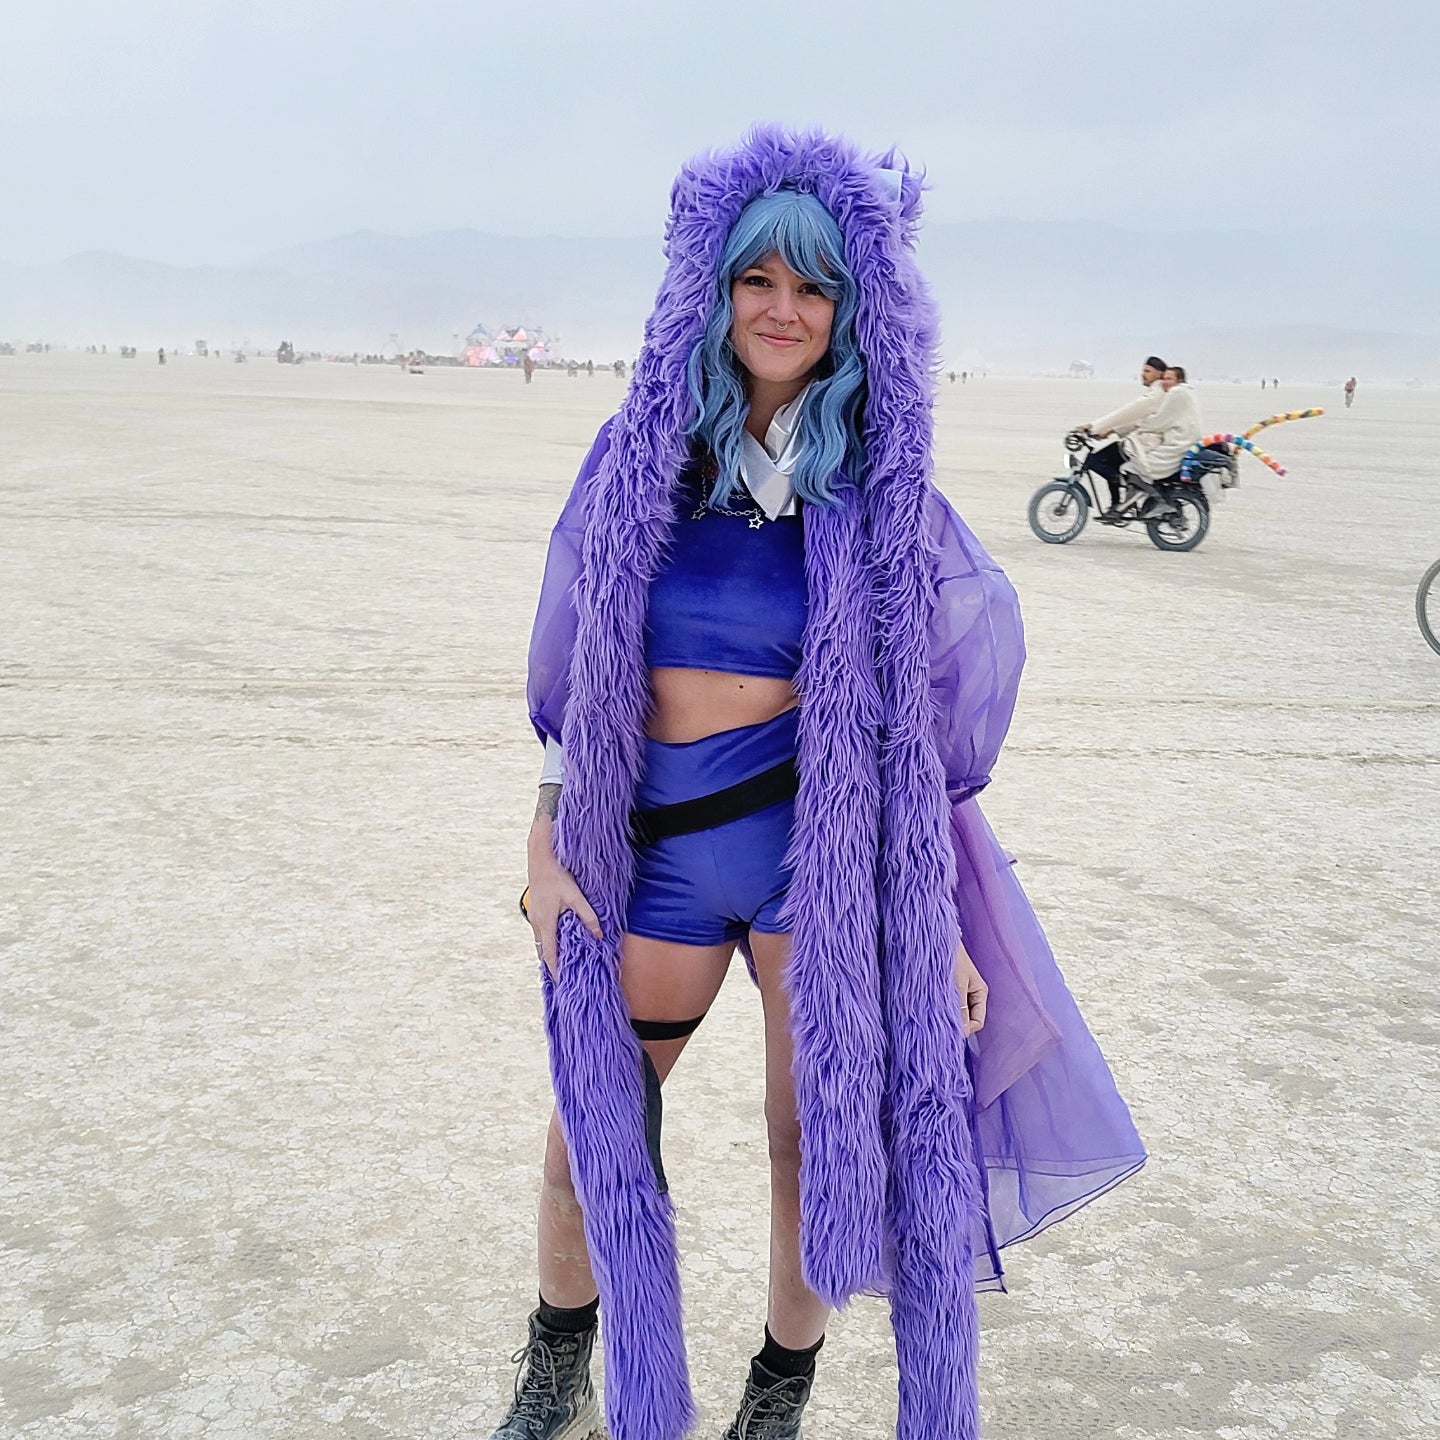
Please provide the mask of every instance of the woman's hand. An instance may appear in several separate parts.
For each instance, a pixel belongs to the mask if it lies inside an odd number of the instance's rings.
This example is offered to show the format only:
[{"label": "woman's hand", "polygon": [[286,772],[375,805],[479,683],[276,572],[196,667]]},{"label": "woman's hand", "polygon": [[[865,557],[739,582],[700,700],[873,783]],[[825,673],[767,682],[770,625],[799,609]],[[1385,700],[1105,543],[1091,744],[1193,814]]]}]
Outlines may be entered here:
[{"label": "woman's hand", "polygon": [[534,932],[537,953],[553,978],[558,978],[558,922],[561,914],[572,910],[597,940],[603,940],[603,931],[596,913],[571,873],[556,859],[553,848],[551,811],[547,814],[538,811],[528,842],[528,882],[525,907],[527,918]]},{"label": "woman's hand", "polygon": [[965,1007],[964,1035],[968,1038],[981,1030],[985,1024],[988,999],[988,988],[962,942],[959,946],[956,962],[956,979]]}]

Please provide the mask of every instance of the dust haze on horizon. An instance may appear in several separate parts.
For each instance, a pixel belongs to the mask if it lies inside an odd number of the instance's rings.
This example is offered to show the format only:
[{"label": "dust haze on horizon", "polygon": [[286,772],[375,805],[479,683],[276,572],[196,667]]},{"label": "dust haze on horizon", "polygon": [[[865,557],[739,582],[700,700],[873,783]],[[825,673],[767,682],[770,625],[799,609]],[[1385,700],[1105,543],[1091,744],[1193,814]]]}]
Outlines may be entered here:
[{"label": "dust haze on horizon", "polygon": [[620,8],[557,0],[542,7],[328,0],[137,0],[122,9],[96,0],[12,12],[0,57],[0,260],[30,266],[97,249],[183,265],[239,263],[288,244],[369,229],[400,235],[468,228],[509,235],[637,236],[660,231],[674,170],[688,154],[733,140],[758,119],[838,129],[875,148],[897,144],[931,175],[930,219],[1100,220],[1147,231],[1381,224],[1440,236],[1440,110],[1430,66],[1440,47],[1440,12],[1419,0],[1372,0],[1366,5],[1204,0],[1185,6],[1043,0],[1021,7],[985,0],[944,8],[927,1],[767,4],[746,0],[704,11],[648,0]]}]

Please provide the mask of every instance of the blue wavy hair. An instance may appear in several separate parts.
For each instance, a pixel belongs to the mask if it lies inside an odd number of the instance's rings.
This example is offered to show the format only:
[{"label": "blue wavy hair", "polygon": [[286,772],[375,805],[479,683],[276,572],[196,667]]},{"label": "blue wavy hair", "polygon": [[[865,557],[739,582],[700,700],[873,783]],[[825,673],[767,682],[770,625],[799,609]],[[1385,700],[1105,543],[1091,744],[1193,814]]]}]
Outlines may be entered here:
[{"label": "blue wavy hair", "polygon": [[816,196],[784,188],[758,197],[745,206],[729,233],[719,266],[715,301],[703,337],[690,357],[686,377],[698,411],[687,435],[710,450],[719,468],[712,502],[727,504],[740,482],[739,463],[748,408],[744,372],[730,339],[734,315],[731,294],[736,278],[774,253],[802,279],[816,283],[835,306],[829,349],[818,366],[800,420],[800,448],[792,480],[799,499],[818,506],[837,503],[842,486],[856,483],[862,473],[864,456],[861,426],[867,379],[854,332],[859,293],[844,254],[844,241],[838,225]]}]

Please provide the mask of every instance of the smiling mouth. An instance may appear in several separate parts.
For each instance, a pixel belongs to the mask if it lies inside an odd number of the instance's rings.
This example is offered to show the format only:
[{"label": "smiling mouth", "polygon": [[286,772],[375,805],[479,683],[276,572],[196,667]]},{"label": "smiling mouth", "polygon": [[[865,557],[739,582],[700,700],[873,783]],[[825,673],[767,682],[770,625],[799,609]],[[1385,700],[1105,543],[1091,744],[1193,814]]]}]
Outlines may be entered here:
[{"label": "smiling mouth", "polygon": [[760,333],[758,338],[783,347],[797,345],[801,343],[800,337],[775,335]]}]

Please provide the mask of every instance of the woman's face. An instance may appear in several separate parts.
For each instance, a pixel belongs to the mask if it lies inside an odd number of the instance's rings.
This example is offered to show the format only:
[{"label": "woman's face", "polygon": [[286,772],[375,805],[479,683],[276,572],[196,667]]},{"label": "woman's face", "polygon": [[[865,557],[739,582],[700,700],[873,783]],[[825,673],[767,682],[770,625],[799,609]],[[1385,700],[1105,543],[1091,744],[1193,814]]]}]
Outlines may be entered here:
[{"label": "woman's face", "polygon": [[738,275],[732,287],[733,322],[730,341],[740,361],[751,377],[777,385],[805,381],[828,352],[835,306],[818,285],[795,274],[776,253]]},{"label": "woman's face", "polygon": [[1174,386],[1180,383],[1180,379],[1176,372],[1172,369],[1167,369],[1163,374],[1161,381],[1162,388],[1167,392],[1174,388]]}]

